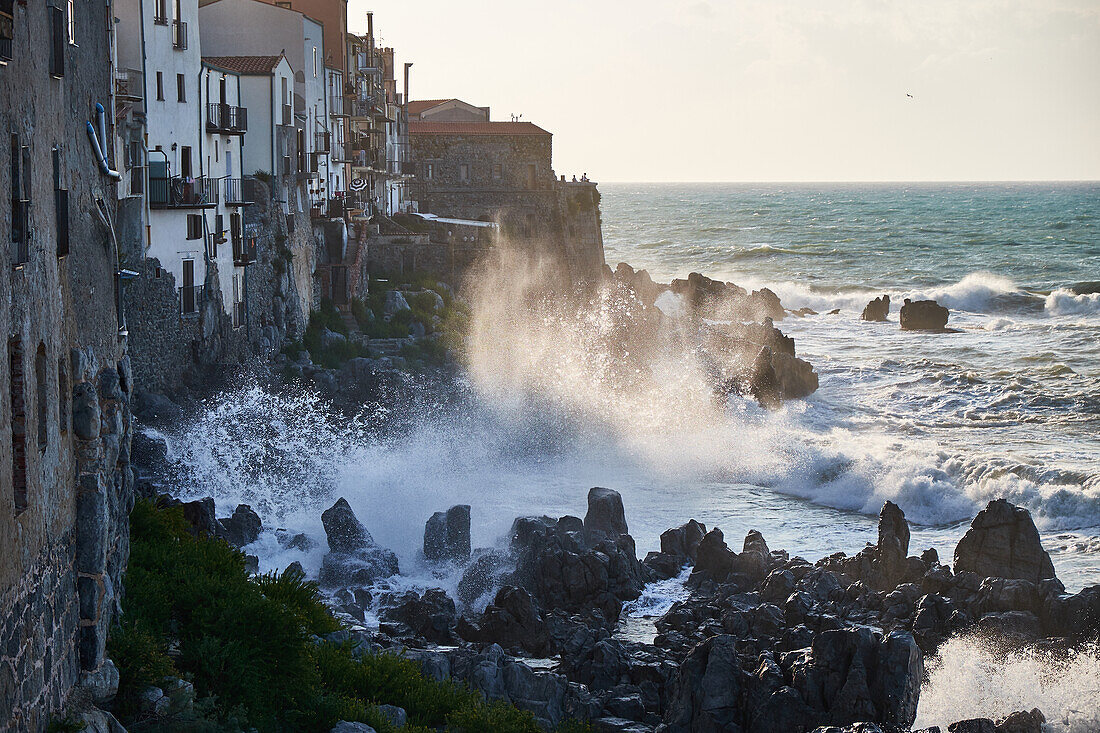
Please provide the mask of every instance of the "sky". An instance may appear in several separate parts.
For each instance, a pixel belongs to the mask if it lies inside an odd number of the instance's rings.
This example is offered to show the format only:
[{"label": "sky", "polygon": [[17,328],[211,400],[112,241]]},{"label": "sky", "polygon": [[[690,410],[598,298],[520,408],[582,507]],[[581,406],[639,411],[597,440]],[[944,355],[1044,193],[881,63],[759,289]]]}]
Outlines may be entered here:
[{"label": "sky", "polygon": [[596,181],[793,181],[1100,180],[1100,0],[556,0],[552,3],[506,0],[349,0],[349,27],[365,31],[367,10],[374,10],[376,35],[397,50],[399,65],[410,60],[412,99],[456,97],[492,109],[493,119],[508,120],[516,113],[554,133],[554,166],[559,174],[587,174]]}]

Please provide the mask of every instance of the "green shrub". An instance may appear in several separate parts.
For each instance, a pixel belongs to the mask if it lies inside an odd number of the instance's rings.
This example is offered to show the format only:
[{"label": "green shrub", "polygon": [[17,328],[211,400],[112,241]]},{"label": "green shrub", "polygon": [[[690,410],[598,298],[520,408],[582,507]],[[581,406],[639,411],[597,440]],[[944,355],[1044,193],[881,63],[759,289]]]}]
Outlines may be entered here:
[{"label": "green shrub", "polygon": [[[131,559],[126,578],[125,613],[110,637],[108,648],[121,673],[115,712],[130,731],[167,730],[199,732],[244,730],[326,732],[339,720],[366,722],[380,733],[398,733],[376,708],[382,704],[398,705],[408,711],[410,724],[404,733],[422,733],[443,727],[455,733],[501,732],[535,733],[539,730],[532,715],[501,702],[487,703],[477,693],[455,682],[427,679],[414,662],[394,655],[361,655],[352,643],[315,642],[316,638],[340,627],[321,599],[317,586],[295,570],[251,578],[244,567],[244,555],[219,539],[192,535],[179,507],[161,509],[142,499],[131,512]],[[193,683],[198,697],[193,713],[170,720],[142,721],[136,712],[139,693],[169,675],[185,677]],[[572,733],[584,728],[562,727]]]}]

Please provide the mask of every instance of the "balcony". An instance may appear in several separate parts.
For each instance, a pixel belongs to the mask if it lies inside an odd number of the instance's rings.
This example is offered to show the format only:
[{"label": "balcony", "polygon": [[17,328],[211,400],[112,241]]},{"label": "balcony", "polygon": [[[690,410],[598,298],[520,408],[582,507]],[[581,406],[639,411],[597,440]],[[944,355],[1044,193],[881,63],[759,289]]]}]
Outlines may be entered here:
[{"label": "balcony", "polygon": [[346,116],[345,109],[345,100],[342,96],[334,95],[329,98],[329,111],[330,115],[338,117]]},{"label": "balcony", "polygon": [[187,24],[185,21],[175,20],[172,25],[172,35],[173,47],[177,50],[184,50],[188,48],[187,31]]},{"label": "balcony", "polygon": [[149,180],[149,206],[153,209],[191,209],[216,207],[218,200],[218,190],[215,179],[205,178],[192,178],[155,176],[151,174]]},{"label": "balcony", "polygon": [[247,238],[235,234],[233,238],[233,255],[234,265],[242,267],[250,265],[256,261],[257,255],[257,245],[256,238],[252,237]]},{"label": "balcony", "polygon": [[292,126],[293,122],[293,116],[291,104],[282,104],[282,111],[281,124],[284,126]]},{"label": "balcony", "polygon": [[331,142],[331,134],[328,132],[317,132],[315,135],[314,151],[318,153],[327,154],[330,152]]},{"label": "balcony", "polygon": [[203,285],[185,285],[178,288],[181,315],[188,316],[198,315],[199,306],[202,302],[204,291]]},{"label": "balcony", "polygon": [[226,206],[235,207],[250,205],[256,202],[257,198],[257,181],[253,178],[227,178],[225,181],[225,195],[224,202]]},{"label": "balcony", "polygon": [[347,115],[353,118],[364,119],[369,119],[373,116],[374,109],[372,104],[366,102],[355,100],[349,100],[347,107]]},{"label": "balcony", "polygon": [[[7,61],[12,59],[12,42],[14,34],[13,14],[6,10],[0,12],[0,61]],[[10,11],[11,2],[3,3]]]},{"label": "balcony", "polygon": [[144,94],[143,79],[143,75],[140,70],[132,69],[118,69],[115,75],[115,89],[116,97],[134,101],[142,99]]},{"label": "balcony", "polygon": [[207,119],[206,126],[208,132],[227,134],[244,134],[247,130],[247,108],[218,103],[207,103]]}]

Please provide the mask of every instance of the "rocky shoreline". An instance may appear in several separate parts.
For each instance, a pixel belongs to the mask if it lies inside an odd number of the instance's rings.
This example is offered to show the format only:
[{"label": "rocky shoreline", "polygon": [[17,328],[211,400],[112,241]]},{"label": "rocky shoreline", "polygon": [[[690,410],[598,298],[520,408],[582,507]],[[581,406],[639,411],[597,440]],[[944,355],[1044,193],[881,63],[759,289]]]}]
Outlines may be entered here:
[{"label": "rocky shoreline", "polygon": [[[948,565],[932,549],[910,556],[909,527],[900,509],[888,501],[881,511],[877,541],[853,556],[837,553],[813,563],[770,548],[760,533],[749,530],[739,552],[729,547],[721,530],[692,520],[661,535],[661,550],[639,560],[619,493],[605,488],[592,488],[585,517],[518,517],[499,547],[470,549],[470,508],[458,505],[427,520],[421,563],[445,573],[462,572],[455,599],[439,588],[416,591],[388,590],[399,571],[396,555],[376,543],[342,498],[322,515],[328,546],[318,581],[349,628],[331,635],[334,640],[355,640],[363,653],[389,651],[418,661],[428,677],[462,680],[489,699],[501,699],[532,712],[547,729],[569,718],[590,722],[596,731],[890,732],[911,730],[925,673],[924,661],[951,635],[975,631],[1013,645],[1068,649],[1100,632],[1100,585],[1066,594],[1028,512],[1001,500],[991,502],[974,520]],[[684,597],[653,622],[657,632],[650,643],[625,635],[624,605],[639,597],[648,584],[685,576]],[[184,504],[185,514],[197,529],[244,547],[260,535],[260,519],[243,505],[230,518],[215,519],[212,500]],[[1021,733],[1041,730],[1041,711],[1020,711],[1001,720],[972,719],[951,724],[947,731]],[[305,535],[285,535],[281,543],[311,542]],[[161,503],[178,503],[162,494]]]}]

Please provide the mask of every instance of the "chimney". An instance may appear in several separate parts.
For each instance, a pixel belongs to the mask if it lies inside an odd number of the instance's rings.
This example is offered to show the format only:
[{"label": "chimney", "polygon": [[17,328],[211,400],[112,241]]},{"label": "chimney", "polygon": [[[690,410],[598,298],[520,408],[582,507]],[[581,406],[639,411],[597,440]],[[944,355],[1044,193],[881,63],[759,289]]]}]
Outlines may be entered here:
[{"label": "chimney", "polygon": [[373,67],[374,47],[373,18],[373,12],[367,12],[368,34],[367,32],[368,38],[369,56],[368,61]]},{"label": "chimney", "polygon": [[409,91],[410,68],[414,65],[411,61],[404,64],[404,98],[406,106],[410,100]]}]

